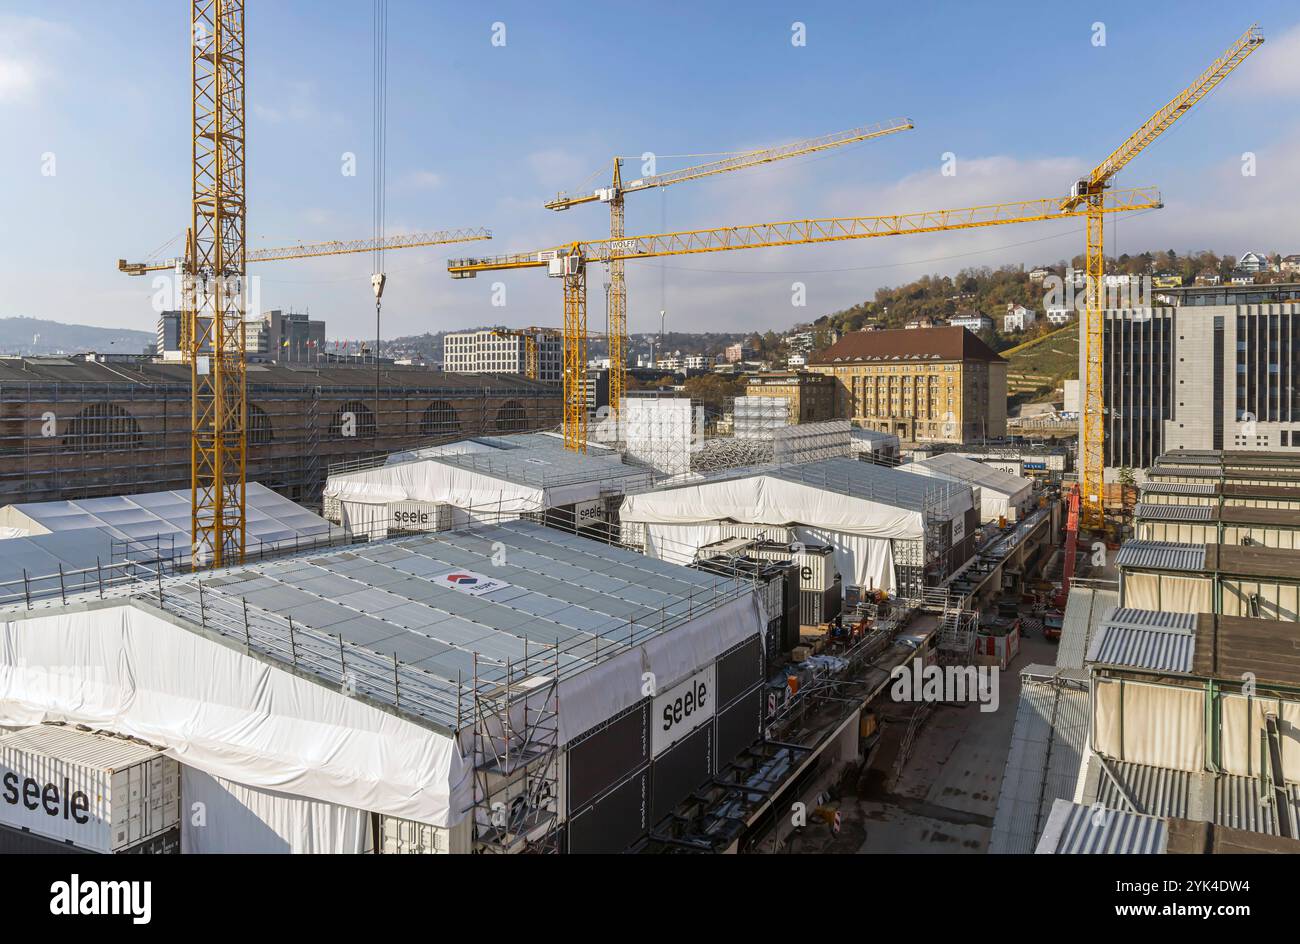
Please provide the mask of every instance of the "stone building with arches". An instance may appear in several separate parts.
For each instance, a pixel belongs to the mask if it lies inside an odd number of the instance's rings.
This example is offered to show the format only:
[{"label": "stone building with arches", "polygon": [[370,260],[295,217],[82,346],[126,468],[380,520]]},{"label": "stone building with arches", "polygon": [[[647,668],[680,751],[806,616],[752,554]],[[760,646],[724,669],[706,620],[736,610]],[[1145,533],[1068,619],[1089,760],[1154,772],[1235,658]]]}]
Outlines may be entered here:
[{"label": "stone building with arches", "polygon": [[[423,367],[382,366],[377,376],[373,367],[254,364],[248,365],[247,476],[302,504],[317,504],[330,466],[460,437],[555,428],[562,419],[558,387],[518,377],[447,374]],[[190,386],[187,366],[145,360],[104,362],[85,356],[0,358],[0,505],[187,488],[190,480]]]}]

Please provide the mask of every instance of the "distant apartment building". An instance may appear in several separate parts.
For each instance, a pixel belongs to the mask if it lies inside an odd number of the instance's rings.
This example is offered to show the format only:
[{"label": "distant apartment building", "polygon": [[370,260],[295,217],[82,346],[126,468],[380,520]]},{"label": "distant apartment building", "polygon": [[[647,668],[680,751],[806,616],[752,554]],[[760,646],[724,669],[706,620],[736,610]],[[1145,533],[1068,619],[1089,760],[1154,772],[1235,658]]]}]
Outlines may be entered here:
[{"label": "distant apartment building", "polygon": [[951,327],[963,328],[975,334],[987,330],[992,330],[994,326],[993,318],[977,312],[966,312],[953,317],[949,323]]},{"label": "distant apartment building", "polygon": [[[527,372],[527,342],[524,336],[485,329],[475,331],[450,333],[444,336],[443,368],[446,373],[509,375],[525,376]],[[555,335],[540,332],[532,337],[537,347],[538,379],[547,382],[559,382],[562,378],[562,339]]]},{"label": "distant apartment building", "polygon": [[812,422],[821,422],[837,418],[837,383],[834,376],[812,371],[789,371],[752,376],[746,380],[746,397],[784,397],[789,403],[789,421],[791,425]]},{"label": "distant apartment building", "polygon": [[1005,436],[1007,413],[1007,362],[965,327],[947,326],[921,331],[894,330],[852,333],[812,358],[808,369],[835,377],[837,390],[836,414],[863,427],[891,433],[908,442],[926,441],[967,443]]},{"label": "distant apartment building", "polygon": [[745,342],[737,342],[728,346],[724,352],[724,358],[729,363],[737,363],[754,358],[757,352],[751,345]]},{"label": "distant apartment building", "polygon": [[[1175,291],[1178,306],[1104,311],[1104,401],[1106,405],[1105,465],[1110,469],[1149,467],[1162,452],[1176,450],[1300,450],[1300,285],[1188,288]],[[1080,350],[1081,373],[1087,350]]]},{"label": "distant apartment building", "polygon": [[942,321],[927,315],[923,315],[916,318],[911,319],[905,323],[904,328],[910,330],[935,327],[944,323]]},{"label": "distant apartment building", "polygon": [[1037,320],[1037,313],[1032,309],[1019,305],[1009,303],[1003,318],[1003,332],[1022,332],[1033,326]]},{"label": "distant apartment building", "polygon": [[1152,287],[1156,289],[1164,289],[1180,287],[1183,283],[1182,276],[1171,273],[1160,273],[1152,276]]},{"label": "distant apartment building", "polygon": [[1042,283],[1051,274],[1051,270],[1043,267],[1038,267],[1031,270],[1028,274],[1031,283]]},{"label": "distant apartment building", "polygon": [[1051,325],[1055,327],[1060,327],[1069,323],[1075,316],[1075,309],[1068,307],[1050,307],[1045,310],[1045,320]]},{"label": "distant apartment building", "polygon": [[702,371],[711,370],[717,361],[715,355],[699,354],[694,355],[686,355],[682,360],[683,367],[687,370]]},{"label": "distant apartment building", "polygon": [[1300,254],[1292,254],[1282,257],[1278,267],[1279,271],[1285,274],[1300,275]]},{"label": "distant apartment building", "polygon": [[806,366],[808,362],[808,355],[801,353],[791,353],[786,360],[786,366],[792,369]]}]

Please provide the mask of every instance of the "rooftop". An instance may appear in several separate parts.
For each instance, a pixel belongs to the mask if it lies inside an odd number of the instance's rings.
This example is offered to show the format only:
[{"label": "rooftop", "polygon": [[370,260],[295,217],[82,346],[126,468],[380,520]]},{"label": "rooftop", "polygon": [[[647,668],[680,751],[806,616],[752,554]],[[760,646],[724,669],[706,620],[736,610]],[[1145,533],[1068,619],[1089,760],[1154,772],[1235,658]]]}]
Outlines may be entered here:
[{"label": "rooftop", "polygon": [[1216,544],[1191,544],[1138,540],[1124,542],[1115,556],[1115,564],[1122,570],[1158,571],[1296,580],[1300,580],[1300,550],[1252,545]]},{"label": "rooftop", "polygon": [[1286,621],[1222,615],[1163,612],[1131,608],[1117,608],[1102,615],[1089,646],[1087,661],[1093,665],[1169,676],[1182,675],[1197,679],[1212,678],[1238,684],[1249,675],[1261,684],[1300,688],[1300,625]]},{"label": "rooftop", "polygon": [[930,510],[939,504],[946,505],[961,491],[969,492],[969,487],[944,480],[902,472],[892,468],[849,458],[834,458],[803,464],[778,467],[763,473],[783,480],[807,485],[855,498],[886,504],[916,512]]},{"label": "rooftop", "polygon": [[1300,509],[1231,505],[1188,505],[1139,502],[1134,511],[1138,520],[1219,523],[1227,525],[1248,525],[1300,529]]},{"label": "rooftop", "polygon": [[941,326],[922,331],[902,329],[849,333],[836,343],[813,357],[809,363],[821,365],[848,363],[900,362],[949,362],[973,360],[991,362],[1005,361],[974,334],[961,326]]},{"label": "rooftop", "polygon": [[[188,575],[163,580],[165,607],[278,661],[337,685],[353,676],[356,693],[391,704],[441,730],[455,730],[461,717],[463,686],[505,679],[508,665],[525,666],[551,648],[561,678],[574,675],[750,592],[749,583],[651,559],[635,553],[523,521],[459,532],[443,532],[362,544],[322,554],[295,556],[200,576]],[[146,586],[139,597],[146,605],[152,597]]]},{"label": "rooftop", "polygon": [[[77,383],[125,385],[140,384],[172,384],[189,390],[191,369],[185,364],[159,363],[107,364],[68,357],[0,357],[0,383]],[[434,390],[452,393],[489,390],[503,394],[513,392],[523,395],[560,395],[555,385],[513,376],[455,374],[420,366],[383,366],[380,373],[380,386],[390,389]],[[265,386],[292,386],[354,389],[360,387],[373,390],[375,385],[373,364],[368,366],[250,363],[247,367],[247,382],[251,390]]]}]

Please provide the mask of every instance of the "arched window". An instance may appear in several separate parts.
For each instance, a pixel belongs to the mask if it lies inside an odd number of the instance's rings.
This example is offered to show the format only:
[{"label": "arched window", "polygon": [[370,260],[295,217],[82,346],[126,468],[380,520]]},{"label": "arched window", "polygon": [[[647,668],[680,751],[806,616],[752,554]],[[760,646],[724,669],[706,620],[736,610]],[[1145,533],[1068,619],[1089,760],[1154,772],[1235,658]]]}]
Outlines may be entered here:
[{"label": "arched window", "polygon": [[376,424],[373,410],[361,401],[354,400],[344,403],[334,415],[331,422],[331,437],[343,439],[355,439],[373,438],[376,434]]},{"label": "arched window", "polygon": [[421,418],[420,431],[421,436],[434,437],[456,434],[462,430],[457,410],[450,402],[438,399],[425,409]]},{"label": "arched window", "polygon": [[273,432],[270,418],[264,409],[250,403],[248,407],[247,424],[247,438],[249,444],[258,445],[269,443],[273,440]]},{"label": "arched window", "polygon": [[497,432],[516,432],[526,430],[528,421],[525,409],[518,400],[508,400],[497,410],[495,426]]},{"label": "arched window", "polygon": [[132,415],[122,408],[110,403],[92,403],[81,410],[68,424],[63,439],[64,448],[82,452],[121,451],[140,448],[143,442],[140,426]]}]

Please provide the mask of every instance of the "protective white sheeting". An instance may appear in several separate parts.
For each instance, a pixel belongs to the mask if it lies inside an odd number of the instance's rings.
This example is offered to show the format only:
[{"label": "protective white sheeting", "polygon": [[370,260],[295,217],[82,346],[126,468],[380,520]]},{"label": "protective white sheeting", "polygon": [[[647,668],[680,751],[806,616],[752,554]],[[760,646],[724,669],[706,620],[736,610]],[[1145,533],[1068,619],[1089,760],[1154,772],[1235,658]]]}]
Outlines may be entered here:
[{"label": "protective white sheeting", "polygon": [[646,555],[676,563],[691,563],[698,548],[721,538],[721,517],[749,524],[794,525],[802,540],[834,546],[837,568],[849,585],[875,587],[892,593],[897,589],[891,539],[916,540],[924,538],[923,513],[849,496],[818,487],[765,476],[709,482],[625,497],[620,512],[622,521],[645,524]]},{"label": "protective white sheeting", "polygon": [[[370,816],[367,812],[345,806],[274,791],[262,790],[210,775],[188,766],[181,766],[182,819],[181,852],[187,854],[359,854],[371,849]],[[201,814],[194,806],[201,803]]]},{"label": "protective white sheeting", "polygon": [[846,585],[885,590],[892,594],[896,588],[892,543],[888,540],[806,527],[795,527],[796,539],[807,544],[828,544],[833,548],[836,567]]},{"label": "protective white sheeting", "polygon": [[982,463],[949,453],[941,453],[934,456],[898,466],[899,470],[974,486],[979,488],[982,521],[995,521],[1001,516],[1013,521],[1032,498],[1033,481]]},{"label": "protective white sheeting", "polygon": [[468,469],[430,459],[329,476],[324,492],[325,496],[345,502],[383,506],[390,502],[409,500],[448,503],[463,509],[491,505],[516,514],[535,511],[545,507],[546,490],[537,486],[519,484]]},{"label": "protective white sheeting", "polygon": [[645,552],[648,557],[687,566],[694,561],[699,548],[722,539],[722,523],[717,521],[698,524],[645,524]]},{"label": "protective white sheeting", "polygon": [[198,635],[139,603],[124,601],[67,608],[47,614],[13,615],[0,628],[0,725],[28,725],[49,722],[84,724],[159,745],[179,761],[214,776],[261,789],[278,791],[441,826],[457,823],[472,804],[472,773],[452,739]]},{"label": "protective white sheeting", "polygon": [[[161,536],[165,550],[174,547],[188,554],[191,525],[191,496],[189,491],[169,491],[98,498],[14,504],[0,509],[0,526],[24,528],[34,535],[100,528],[117,540],[150,541]],[[259,483],[248,482],[245,505],[247,537],[250,552],[260,544],[271,544],[328,535],[330,528],[327,521]]]},{"label": "protective white sheeting", "polygon": [[700,524],[728,517],[740,523],[779,525],[799,524],[828,531],[886,539],[921,540],[924,536],[923,512],[849,496],[824,488],[765,475],[714,481],[627,496],[621,505],[620,520],[652,524]]},{"label": "protective white sheeting", "polygon": [[[427,459],[330,476],[323,494],[341,501],[383,506],[390,502],[412,500],[445,503],[499,520],[562,505],[599,498],[604,487],[619,476],[612,473],[605,475],[594,469],[589,479],[550,485],[523,484],[482,471],[432,459]],[[646,476],[627,466],[624,478],[630,483],[643,481]],[[604,460],[598,461],[609,469],[617,464]]]},{"label": "protective white sheeting", "polygon": [[687,623],[652,637],[646,642],[592,668],[562,681],[559,687],[559,724],[561,745],[643,699],[647,672],[652,673],[656,691],[666,691],[679,681],[709,664],[721,653],[752,636],[763,634],[768,619],[758,594],[751,592],[709,610]]}]

